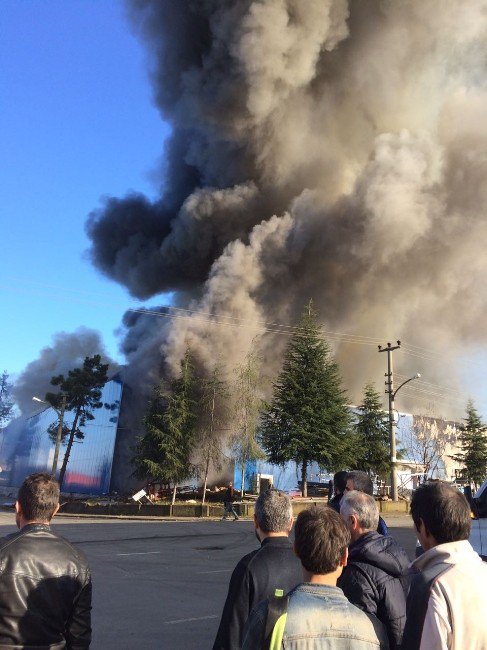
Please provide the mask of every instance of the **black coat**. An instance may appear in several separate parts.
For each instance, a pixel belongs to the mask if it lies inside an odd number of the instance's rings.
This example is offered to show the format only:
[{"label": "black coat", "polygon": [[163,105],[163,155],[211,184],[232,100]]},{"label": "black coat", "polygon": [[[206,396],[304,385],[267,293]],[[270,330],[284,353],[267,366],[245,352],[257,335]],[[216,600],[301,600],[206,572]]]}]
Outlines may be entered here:
[{"label": "black coat", "polygon": [[390,536],[385,537],[375,532],[370,532],[363,535],[350,546],[348,562],[337,584],[342,589],[349,600],[364,611],[376,615],[385,626],[387,630],[391,649],[399,648],[406,620],[406,599],[410,581],[408,556],[402,547]]},{"label": "black coat", "polygon": [[228,593],[213,650],[238,650],[241,646],[243,629],[252,609],[261,601],[273,596],[276,589],[282,589],[285,594],[302,581],[302,567],[292,548],[290,541],[287,537],[270,537],[264,539],[260,548],[243,557],[236,566],[231,576]]},{"label": "black coat", "polygon": [[91,639],[91,581],[90,572],[85,556],[67,541],[53,532],[47,524],[28,524],[21,531],[0,540],[0,648],[25,647],[82,650],[89,648]]}]

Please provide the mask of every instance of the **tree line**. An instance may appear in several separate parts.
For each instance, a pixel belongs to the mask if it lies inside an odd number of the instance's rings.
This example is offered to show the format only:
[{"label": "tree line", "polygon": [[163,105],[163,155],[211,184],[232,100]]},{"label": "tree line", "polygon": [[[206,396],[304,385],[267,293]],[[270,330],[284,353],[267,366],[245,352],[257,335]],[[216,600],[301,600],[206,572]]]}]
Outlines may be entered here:
[{"label": "tree line", "polygon": [[[365,385],[361,404],[354,410],[350,408],[339,370],[310,303],[306,308],[287,345],[281,370],[272,385],[272,393],[268,402],[261,398],[261,361],[255,347],[235,369],[232,382],[226,379],[222,362],[216,361],[210,374],[198,372],[192,350],[188,348],[182,360],[178,376],[170,380],[162,379],[154,388],[143,419],[144,433],[137,442],[133,459],[134,473],[139,479],[172,485],[174,501],[177,484],[196,477],[201,478],[204,502],[209,473],[220,471],[226,454],[230,452],[242,478],[242,495],[247,463],[262,457],[279,466],[293,460],[301,470],[301,492],[306,497],[309,466],[315,462],[326,471],[336,471],[343,468],[364,470],[370,474],[385,477],[390,471],[388,415],[383,410],[381,397],[371,382]],[[63,426],[62,441],[66,448],[60,474],[61,484],[64,479],[73,442],[84,438],[82,427],[93,418],[93,410],[106,406],[101,402],[102,389],[108,378],[108,364],[102,364],[100,354],[85,358],[82,367],[52,378],[51,383],[60,390],[46,394],[46,401],[58,409],[64,396],[66,409],[75,413],[71,426]],[[465,425],[460,427],[460,451],[450,457],[462,465],[466,481],[479,486],[487,475],[487,428],[476,411],[473,402],[468,401]],[[427,464],[435,467],[445,450],[428,436],[415,435]],[[7,373],[3,372],[0,383],[0,426],[9,419],[13,407]],[[57,425],[54,421],[47,432],[55,440]]]},{"label": "tree line", "polygon": [[[243,491],[246,464],[251,460],[263,458],[279,466],[293,460],[301,470],[301,495],[307,496],[308,471],[311,463],[316,462],[323,470],[360,469],[384,479],[390,471],[390,436],[388,415],[383,410],[381,397],[371,382],[365,385],[361,404],[355,409],[350,408],[339,370],[310,303],[305,310],[291,337],[285,352],[281,371],[273,383],[271,399],[266,402],[259,397],[260,377],[258,355],[254,350],[235,371],[236,376],[232,388],[223,378],[222,366],[216,364],[209,377],[201,378],[195,372],[189,347],[181,364],[181,376],[171,382],[163,381],[155,387],[144,421],[146,434],[139,441],[134,461],[138,478],[157,480],[173,486],[174,500],[176,484],[195,476],[202,477],[204,501],[209,471],[221,468],[225,441],[241,474]],[[472,402],[468,402],[466,424],[460,428],[459,442],[462,449],[451,458],[463,465],[466,480],[478,486],[487,476],[487,428],[481,421]],[[222,428],[226,422],[231,428],[229,436]],[[228,413],[228,403],[233,403],[232,413]]]},{"label": "tree line", "polygon": [[[267,402],[260,398],[260,360],[254,350],[235,371],[235,378],[231,386],[224,380],[221,366],[216,364],[208,377],[199,377],[195,372],[191,351],[189,347],[181,363],[180,375],[172,381],[162,380],[154,389],[144,420],[145,434],[139,441],[134,461],[137,476],[142,479],[159,481],[173,486],[173,499],[176,484],[195,476],[200,476],[203,484],[203,500],[209,471],[221,468],[224,440],[241,474],[243,491],[246,464],[251,460],[263,458],[280,465],[293,460],[300,467],[302,494],[306,497],[309,465],[314,462],[328,471],[346,468],[363,470],[383,476],[390,468],[388,447],[389,433],[387,416],[382,409],[380,396],[371,383],[365,387],[363,400],[355,415],[351,412],[338,367],[323,336],[311,303],[304,312],[287,346],[281,371],[272,385],[272,398]],[[221,428],[226,423],[230,429],[229,434]],[[232,412],[227,412],[231,402]]]}]

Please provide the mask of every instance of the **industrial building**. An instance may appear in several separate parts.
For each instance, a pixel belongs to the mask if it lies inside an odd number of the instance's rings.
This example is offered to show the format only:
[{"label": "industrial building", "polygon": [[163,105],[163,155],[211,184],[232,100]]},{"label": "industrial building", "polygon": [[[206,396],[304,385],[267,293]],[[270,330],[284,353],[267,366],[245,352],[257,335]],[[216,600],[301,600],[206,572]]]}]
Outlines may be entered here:
[{"label": "industrial building", "polygon": [[[93,411],[94,419],[81,428],[85,435],[84,440],[75,442],[72,449],[62,491],[79,494],[102,495],[111,493],[126,494],[134,492],[142,484],[132,476],[133,468],[131,462],[137,437],[143,433],[140,422],[141,416],[134,417],[134,413],[140,412],[135,397],[118,375],[105,384],[101,396],[102,407]],[[47,432],[49,426],[58,422],[58,415],[55,409],[47,406],[32,415],[18,418],[0,432],[0,487],[13,488],[20,486],[25,476],[33,472],[51,470],[54,453],[54,444]],[[397,425],[398,447],[405,448],[404,460],[398,462],[398,472],[399,486],[407,490],[415,487],[418,478],[425,471],[420,458],[407,454],[407,439],[420,421],[423,432],[427,428],[430,436],[446,436],[447,444],[444,457],[435,470],[438,477],[454,480],[457,467],[449,457],[456,450],[457,430],[454,423],[435,418],[428,418],[399,413]],[[247,462],[245,476],[245,490],[257,493],[267,486],[272,486],[290,492],[299,490],[300,470],[293,461],[283,466],[277,466],[262,460]],[[315,463],[310,463],[308,470],[309,486],[327,484],[331,476]],[[233,476],[235,488],[240,489],[242,480],[240,467],[230,467],[223,471],[222,481]],[[65,415],[65,425],[70,426],[73,420],[73,414],[67,411]],[[62,463],[65,447],[61,447],[58,469]]]}]

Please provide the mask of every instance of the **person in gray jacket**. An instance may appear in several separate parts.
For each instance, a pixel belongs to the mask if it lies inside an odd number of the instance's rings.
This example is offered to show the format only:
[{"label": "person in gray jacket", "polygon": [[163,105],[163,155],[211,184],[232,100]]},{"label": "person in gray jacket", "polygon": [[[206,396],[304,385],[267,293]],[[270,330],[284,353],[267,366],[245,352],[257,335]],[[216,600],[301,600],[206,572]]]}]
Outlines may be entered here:
[{"label": "person in gray jacket", "polygon": [[302,564],[303,581],[286,596],[287,606],[282,608],[274,626],[270,630],[268,616],[275,604],[268,600],[262,603],[253,611],[244,631],[242,650],[275,649],[307,650],[314,648],[325,650],[383,650],[389,648],[386,631],[378,619],[362,611],[350,603],[336,583],[347,561],[350,534],[340,516],[331,507],[312,507],[300,513],[296,521],[294,549]]},{"label": "person in gray jacket", "polygon": [[7,536],[0,543],[0,645],[1,649],[16,648],[87,650],[91,641],[91,579],[89,566],[83,553],[50,529],[50,521],[59,508],[59,485],[48,473],[37,473],[27,477],[19,490],[15,507],[18,532]]}]

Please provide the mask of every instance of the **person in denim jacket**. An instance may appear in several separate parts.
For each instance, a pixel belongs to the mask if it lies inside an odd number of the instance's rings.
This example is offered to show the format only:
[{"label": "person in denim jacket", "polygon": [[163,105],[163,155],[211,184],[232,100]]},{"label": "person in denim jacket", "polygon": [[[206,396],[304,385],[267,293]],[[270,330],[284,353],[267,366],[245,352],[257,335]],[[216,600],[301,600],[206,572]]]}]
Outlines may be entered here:
[{"label": "person in denim jacket", "polygon": [[271,633],[266,638],[267,600],[260,604],[253,611],[245,627],[243,637],[243,650],[256,650],[260,648],[278,647],[287,650],[384,650],[389,648],[386,631],[378,619],[362,611],[350,603],[336,583],[347,561],[350,534],[339,514],[329,507],[314,507],[300,513],[295,524],[295,551],[302,564],[304,581],[289,593],[287,611],[279,620],[280,633],[277,641],[275,632],[270,647]]}]

